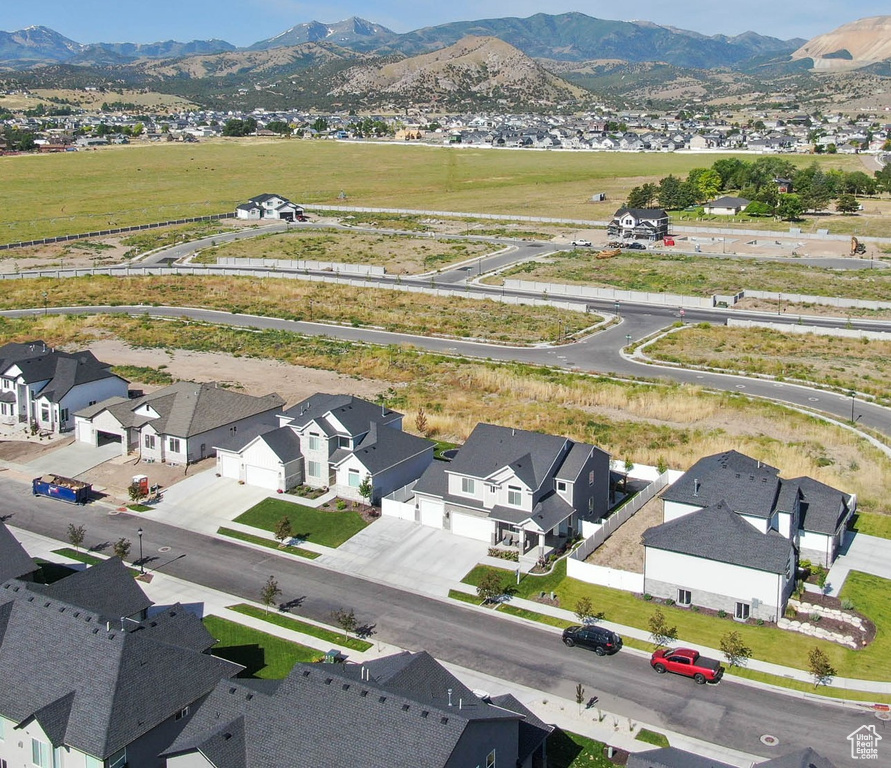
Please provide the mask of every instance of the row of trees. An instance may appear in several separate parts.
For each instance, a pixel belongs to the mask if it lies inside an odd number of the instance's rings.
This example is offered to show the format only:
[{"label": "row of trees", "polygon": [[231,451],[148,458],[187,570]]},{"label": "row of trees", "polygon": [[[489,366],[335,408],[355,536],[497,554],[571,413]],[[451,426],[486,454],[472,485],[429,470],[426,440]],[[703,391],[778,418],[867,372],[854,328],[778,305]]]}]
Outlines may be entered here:
[{"label": "row of trees", "polygon": [[[776,157],[766,157],[749,162],[736,158],[724,158],[717,161],[709,168],[694,168],[683,179],[672,175],[662,178],[658,184],[649,183],[632,188],[626,203],[631,208],[648,208],[657,205],[668,210],[680,210],[706,202],[727,191],[735,191],[739,196],[752,201],[746,212],[753,215],[775,215],[792,220],[805,212],[825,210],[833,200],[839,212],[848,213],[857,211],[856,194],[869,196],[891,191],[891,167],[886,167],[872,176],[862,171],[847,172],[835,169],[825,170],[815,163],[799,169],[787,159]],[[791,180],[793,194],[779,192],[775,179]]]}]

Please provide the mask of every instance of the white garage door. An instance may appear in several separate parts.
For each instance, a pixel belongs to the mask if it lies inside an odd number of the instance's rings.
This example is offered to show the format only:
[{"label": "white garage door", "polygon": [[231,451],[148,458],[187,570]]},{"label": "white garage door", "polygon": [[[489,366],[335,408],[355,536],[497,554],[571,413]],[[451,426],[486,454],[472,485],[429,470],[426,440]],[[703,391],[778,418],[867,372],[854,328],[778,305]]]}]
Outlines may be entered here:
[{"label": "white garage door", "polygon": [[421,500],[420,507],[420,521],[422,524],[437,528],[443,528],[443,503],[430,500]]},{"label": "white garage door", "polygon": [[245,468],[245,484],[253,486],[273,490],[279,490],[279,474],[278,470],[246,465]]},{"label": "white garage door", "polygon": [[233,455],[219,454],[219,469],[222,477],[238,480],[240,479],[240,471],[241,461],[239,456]]},{"label": "white garage door", "polygon": [[495,523],[487,518],[474,517],[469,515],[457,514],[452,511],[451,518],[451,531],[456,535],[467,537],[488,543],[491,543]]}]

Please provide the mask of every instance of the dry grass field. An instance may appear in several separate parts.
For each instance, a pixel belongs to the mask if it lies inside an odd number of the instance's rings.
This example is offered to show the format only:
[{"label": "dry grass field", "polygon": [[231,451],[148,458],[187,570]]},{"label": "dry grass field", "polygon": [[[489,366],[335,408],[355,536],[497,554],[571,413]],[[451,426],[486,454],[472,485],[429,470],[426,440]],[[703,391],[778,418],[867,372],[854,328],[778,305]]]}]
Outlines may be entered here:
[{"label": "dry grass field", "polygon": [[[444,148],[413,145],[256,138],[205,141],[199,144],[141,143],[71,153],[0,157],[0,243],[227,211],[256,194],[274,191],[302,204],[409,208],[434,211],[497,213],[600,221],[609,219],[633,186],[714,163],[721,155],[658,153],[531,152],[474,148]],[[854,170],[862,167],[859,157],[837,155],[817,158],[821,165]],[[789,156],[794,163],[808,164],[816,159],[811,156]],[[603,203],[590,203],[591,195],[603,191],[608,197]]]}]

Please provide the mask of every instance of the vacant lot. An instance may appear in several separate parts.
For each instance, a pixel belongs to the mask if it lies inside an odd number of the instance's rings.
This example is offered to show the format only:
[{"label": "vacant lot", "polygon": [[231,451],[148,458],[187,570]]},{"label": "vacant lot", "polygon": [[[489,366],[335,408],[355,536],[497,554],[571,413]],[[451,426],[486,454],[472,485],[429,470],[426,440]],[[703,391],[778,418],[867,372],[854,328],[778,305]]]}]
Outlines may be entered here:
[{"label": "vacant lot", "polygon": [[378,235],[359,232],[296,230],[290,232],[269,235],[207,249],[200,254],[196,261],[215,264],[220,257],[326,261],[351,264],[363,264],[383,266],[389,274],[417,274],[430,271],[491,252],[498,247],[482,243],[385,234]]},{"label": "vacant lot", "polygon": [[661,498],[656,497],[643,506],[638,512],[623,524],[596,550],[586,559],[588,563],[635,573],[644,573],[644,549],[641,543],[641,536],[646,530],[663,522]]},{"label": "vacant lot", "polygon": [[[198,144],[141,144],[82,152],[0,158],[0,243],[234,210],[235,206],[262,192],[274,192],[304,204],[408,208],[435,211],[502,213],[607,221],[633,186],[712,164],[720,155],[601,153],[550,153],[327,142],[319,140],[217,140]],[[860,158],[838,155],[818,158],[821,166],[860,170]],[[606,202],[588,203],[593,193],[606,192]],[[791,157],[792,161],[810,165],[815,157]]]},{"label": "vacant lot", "polygon": [[891,363],[891,341],[856,339],[808,334],[785,334],[776,330],[751,328],[747,329],[701,324],[682,331],[668,334],[646,348],[646,353],[655,359],[687,365],[700,365],[746,373],[766,374],[782,378],[813,382],[845,392],[852,391],[868,393],[886,401],[891,395],[888,374]]},{"label": "vacant lot", "polygon": [[273,532],[279,521],[287,517],[290,521],[294,538],[329,547],[337,547],[368,525],[358,512],[349,510],[315,509],[290,502],[270,498],[262,501],[235,519],[236,522]]},{"label": "vacant lot", "polygon": [[491,301],[450,296],[435,296],[395,290],[368,290],[342,285],[274,278],[172,275],[153,277],[116,277],[102,276],[58,279],[48,278],[5,281],[0,299],[0,308],[9,309],[45,306],[124,305],[168,305],[178,307],[196,307],[298,320],[333,323],[358,327],[367,326],[411,334],[480,338],[507,343],[534,343],[557,340],[562,333],[571,334],[592,326],[600,317],[546,307],[513,306]]},{"label": "vacant lot", "polygon": [[743,289],[862,299],[887,299],[891,290],[891,269],[835,270],[764,260],[705,257],[637,252],[625,252],[611,259],[595,260],[589,252],[565,251],[541,261],[529,262],[514,267],[486,282],[500,282],[502,278],[507,278],[586,285],[652,292],[663,292],[705,297],[715,294],[734,294]]}]

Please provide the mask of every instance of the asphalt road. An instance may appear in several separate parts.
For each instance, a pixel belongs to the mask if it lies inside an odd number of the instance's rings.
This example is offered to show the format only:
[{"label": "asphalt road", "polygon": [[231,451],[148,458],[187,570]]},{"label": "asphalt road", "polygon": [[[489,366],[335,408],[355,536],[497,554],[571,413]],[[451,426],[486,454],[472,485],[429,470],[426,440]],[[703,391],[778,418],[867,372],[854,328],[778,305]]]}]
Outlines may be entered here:
[{"label": "asphalt road", "polygon": [[[31,495],[29,487],[0,477],[0,513],[8,524],[63,541],[70,521],[85,525],[87,547],[110,543],[122,537],[134,538],[136,527],[142,527],[146,567],[246,599],[257,600],[266,578],[273,573],[283,590],[282,601],[301,599],[297,614],[329,623],[332,609],[353,607],[359,620],[373,627],[376,638],[412,650],[426,650],[440,659],[526,685],[550,694],[574,699],[576,683],[582,682],[589,696],[598,695],[602,709],[739,750],[768,757],[811,745],[841,766],[855,764],[847,757],[846,735],[865,723],[883,724],[865,712],[723,680],[718,686],[699,686],[684,678],[653,674],[645,658],[627,650],[605,659],[578,648],[564,648],[557,632],[530,626],[519,630],[515,624],[461,606],[411,593],[188,531],[129,514],[112,514],[99,504],[81,508]],[[781,740],[778,748],[766,748],[758,739],[767,732]],[[160,547],[172,548],[161,555]]]}]

